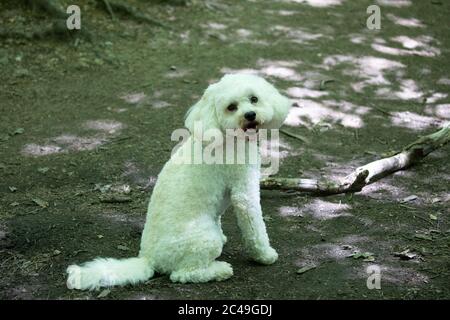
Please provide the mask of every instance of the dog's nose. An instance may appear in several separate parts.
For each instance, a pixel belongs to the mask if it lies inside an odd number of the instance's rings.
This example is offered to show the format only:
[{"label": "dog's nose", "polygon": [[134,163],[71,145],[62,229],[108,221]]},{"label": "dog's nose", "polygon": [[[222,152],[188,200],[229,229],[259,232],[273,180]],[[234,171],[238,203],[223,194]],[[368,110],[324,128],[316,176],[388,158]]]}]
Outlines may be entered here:
[{"label": "dog's nose", "polygon": [[248,111],[250,112],[246,112],[244,115],[245,119],[249,121],[254,121],[256,117],[256,113],[253,111]]}]

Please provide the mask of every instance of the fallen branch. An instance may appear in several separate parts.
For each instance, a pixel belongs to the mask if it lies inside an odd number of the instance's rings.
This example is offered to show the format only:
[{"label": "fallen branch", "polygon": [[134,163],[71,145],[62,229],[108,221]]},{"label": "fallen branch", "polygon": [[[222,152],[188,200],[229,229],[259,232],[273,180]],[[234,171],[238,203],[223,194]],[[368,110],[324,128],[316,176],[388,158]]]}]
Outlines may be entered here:
[{"label": "fallen branch", "polygon": [[313,179],[285,178],[268,177],[261,180],[261,189],[282,190],[286,190],[310,193],[316,195],[332,195],[336,194],[360,192],[366,186],[376,181],[397,171],[405,169],[419,162],[429,154],[437,149],[450,142],[450,123],[447,123],[442,129],[434,133],[420,138],[407,146],[401,151],[392,156],[375,161],[358,168],[340,181],[334,181],[325,179],[317,180]]}]

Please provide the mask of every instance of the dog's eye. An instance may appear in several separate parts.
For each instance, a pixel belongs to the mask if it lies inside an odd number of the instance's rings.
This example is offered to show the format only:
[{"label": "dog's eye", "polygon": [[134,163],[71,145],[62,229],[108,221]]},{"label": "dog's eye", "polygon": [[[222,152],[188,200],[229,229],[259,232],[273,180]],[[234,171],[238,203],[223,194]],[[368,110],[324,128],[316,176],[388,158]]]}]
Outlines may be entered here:
[{"label": "dog's eye", "polygon": [[258,98],[255,96],[251,96],[250,99],[251,103],[254,104],[258,102]]},{"label": "dog's eye", "polygon": [[229,111],[236,111],[238,106],[237,105],[236,103],[233,103],[231,104],[227,107],[228,112]]}]

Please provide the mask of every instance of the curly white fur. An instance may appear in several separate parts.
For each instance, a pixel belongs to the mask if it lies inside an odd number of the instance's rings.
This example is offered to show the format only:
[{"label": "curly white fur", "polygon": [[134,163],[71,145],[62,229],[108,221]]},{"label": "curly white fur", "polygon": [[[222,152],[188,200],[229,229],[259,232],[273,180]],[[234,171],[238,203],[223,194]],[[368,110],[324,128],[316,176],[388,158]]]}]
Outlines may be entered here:
[{"label": "curly white fur", "polygon": [[[202,164],[198,165],[184,164],[180,160],[186,150],[192,147],[196,138],[193,133],[190,138],[175,152],[160,173],[149,203],[146,223],[142,236],[139,257],[121,260],[111,259],[97,259],[80,266],[72,265],[67,269],[68,275],[67,286],[72,289],[96,289],[100,287],[142,282],[152,277],[155,272],[170,274],[170,279],[175,282],[201,282],[226,280],[233,275],[231,264],[216,260],[221,254],[226,238],[223,234],[220,222],[221,216],[231,204],[243,237],[245,249],[253,260],[263,264],[272,264],[278,259],[277,253],[270,245],[261,211],[259,186],[260,164]],[[250,122],[257,124],[257,128],[272,129],[280,127],[286,116],[291,102],[265,80],[254,75],[235,74],[224,76],[219,82],[209,86],[200,100],[189,110],[184,124],[192,134],[194,123],[201,121],[204,130],[217,129],[224,133],[226,129],[246,129],[249,122],[244,115],[251,111],[256,112],[256,119]],[[230,112],[229,104],[234,104],[238,107]]]}]

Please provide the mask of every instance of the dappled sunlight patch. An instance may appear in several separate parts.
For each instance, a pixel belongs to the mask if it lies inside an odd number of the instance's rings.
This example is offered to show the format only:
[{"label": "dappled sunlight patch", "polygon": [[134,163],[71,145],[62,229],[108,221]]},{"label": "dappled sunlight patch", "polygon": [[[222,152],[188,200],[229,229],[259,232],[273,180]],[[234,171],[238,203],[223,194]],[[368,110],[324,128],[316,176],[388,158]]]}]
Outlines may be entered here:
[{"label": "dappled sunlight patch", "polygon": [[327,220],[334,219],[340,217],[353,216],[347,211],[351,210],[351,206],[347,204],[335,203],[318,199],[314,199],[313,201],[305,205],[302,210],[303,213],[310,215],[317,219],[322,220]]},{"label": "dappled sunlight patch", "polygon": [[149,102],[153,108],[157,109],[164,108],[171,106],[172,104],[166,101],[160,100],[154,100]]},{"label": "dappled sunlight patch", "polygon": [[281,25],[277,25],[270,28],[272,34],[280,39],[284,38],[289,41],[295,43],[300,44],[304,44],[318,39],[323,37],[325,35],[318,33],[312,33],[307,31],[302,28],[298,28],[294,29],[286,26]]},{"label": "dappled sunlight patch", "polygon": [[369,185],[365,187],[359,194],[371,198],[379,200],[386,200],[397,201],[406,197],[409,195],[408,191],[400,187],[390,184],[388,178],[386,178],[382,181],[379,181],[375,183]]},{"label": "dappled sunlight patch", "polygon": [[[163,90],[154,90],[151,94],[142,96],[138,99],[136,99],[134,104],[138,107],[148,106],[156,109],[165,108],[173,105],[171,103],[163,99],[163,97],[167,97],[170,99],[175,99],[178,95],[166,90],[162,91]],[[182,70],[176,69],[166,73],[165,77],[173,79],[175,78],[182,77],[189,74],[189,70]]]},{"label": "dappled sunlight patch", "polygon": [[26,144],[24,148],[22,150],[22,154],[32,156],[42,156],[60,153],[64,151],[63,150],[60,146],[50,144],[44,145],[40,145],[32,143],[30,144]]},{"label": "dappled sunlight patch", "polygon": [[325,121],[325,122],[338,123],[346,127],[355,128],[359,128],[363,127],[364,123],[360,115],[365,113],[365,107],[359,107],[347,102],[326,101],[318,102],[306,99],[297,101],[299,108],[291,108],[285,122],[285,124],[292,126],[304,126],[311,127]]},{"label": "dappled sunlight patch", "polygon": [[356,105],[350,102],[346,101],[326,100],[322,102],[329,106],[339,108],[340,111],[349,113],[353,113],[359,115],[363,115],[367,114],[370,110],[370,108],[369,107]]},{"label": "dappled sunlight patch", "polygon": [[356,57],[349,55],[333,55],[324,58],[322,66],[327,70],[331,70],[341,64],[346,64],[352,67],[349,69],[345,69],[344,74],[356,77],[364,80],[356,83],[352,85],[353,89],[360,92],[368,85],[391,85],[390,81],[386,77],[387,74],[397,72],[407,66],[399,62],[383,58],[370,56],[360,57]]},{"label": "dappled sunlight patch", "polygon": [[228,26],[224,24],[215,22],[209,22],[205,24],[200,25],[203,27],[208,29],[217,30],[224,30],[228,28]]},{"label": "dappled sunlight patch", "polygon": [[332,6],[341,5],[342,4],[344,0],[280,0],[283,2],[298,3],[310,5],[310,6],[318,8],[323,8]]},{"label": "dappled sunlight patch", "polygon": [[401,79],[399,86],[399,90],[395,91],[390,88],[385,87],[377,89],[376,94],[379,98],[391,100],[398,100],[396,99],[405,100],[418,100],[424,96],[424,92],[421,91],[415,81],[411,79]]},{"label": "dappled sunlight patch", "polygon": [[[322,172],[325,176],[334,181],[339,181],[348,175],[352,172],[358,167],[370,162],[363,158],[357,160],[345,161],[345,162],[336,157],[331,157],[327,159],[322,157],[322,161],[326,161],[326,167],[322,168]],[[314,153],[314,157],[318,158],[317,157]]]},{"label": "dappled sunlight patch", "polygon": [[356,73],[351,73],[354,75],[358,75],[363,77],[367,79],[365,84],[389,84],[390,82],[385,78],[385,73],[391,71],[396,71],[402,68],[405,68],[405,65],[399,62],[382,58],[368,56],[357,59],[357,63],[359,67]]},{"label": "dappled sunlight patch", "polygon": [[325,58],[324,57],[323,63],[322,63],[327,70],[328,70],[332,69],[329,67],[334,67],[342,63],[347,63],[358,60],[354,57],[350,55],[332,55]]},{"label": "dappled sunlight patch", "polygon": [[411,5],[412,4],[411,0],[377,0],[377,3],[380,5],[394,7],[406,7]]},{"label": "dappled sunlight patch", "polygon": [[294,15],[298,13],[297,11],[289,10],[266,10],[264,11],[270,14],[277,14],[281,16],[290,16]]},{"label": "dappled sunlight patch", "polygon": [[190,40],[190,30],[186,30],[186,31],[180,33],[179,36],[183,44],[185,44],[189,42]]},{"label": "dappled sunlight patch", "polygon": [[395,48],[383,44],[375,43],[371,45],[373,49],[377,51],[385,54],[401,56],[408,56],[410,55],[428,57],[434,57],[440,55],[441,53],[440,49],[434,47],[430,44],[437,41],[430,36],[423,35],[418,37],[413,38],[406,36],[399,36],[391,38],[391,41],[401,44],[404,49]]},{"label": "dappled sunlight patch", "polygon": [[84,123],[84,128],[95,130],[102,131],[109,134],[114,134],[123,129],[124,125],[121,123],[116,121],[110,120],[89,120]]},{"label": "dappled sunlight patch", "polygon": [[450,79],[448,78],[443,77],[441,78],[437,81],[437,84],[446,85],[450,86]]},{"label": "dappled sunlight patch", "polygon": [[241,39],[239,40],[245,40],[247,39],[253,35],[253,31],[247,29],[241,28],[239,29],[237,29],[236,32],[237,36]]},{"label": "dappled sunlight patch", "polygon": [[366,42],[367,41],[367,37],[359,34],[352,34],[348,36],[350,37],[350,41],[351,42],[355,44],[362,44]]},{"label": "dappled sunlight patch", "polygon": [[450,119],[450,104],[441,104],[432,106],[430,105],[426,106],[425,110],[425,114],[426,113],[430,115],[444,119]]},{"label": "dappled sunlight patch", "polygon": [[271,60],[259,59],[257,62],[257,68],[253,69],[248,68],[246,69],[234,69],[225,67],[221,69],[221,73],[240,73],[258,75],[264,77],[269,77],[278,78],[283,80],[296,81],[300,81],[304,79],[294,68],[301,64],[301,62],[297,60],[288,61],[278,60]]},{"label": "dappled sunlight patch", "polygon": [[388,19],[395,23],[395,24],[407,27],[416,28],[424,28],[425,26],[421,21],[415,18],[405,18],[399,17],[393,14],[389,13],[386,15]]},{"label": "dappled sunlight patch", "polygon": [[21,152],[23,155],[32,156],[42,156],[61,153],[86,151],[93,150],[108,142],[110,137],[111,138],[115,137],[126,126],[119,122],[111,120],[88,120],[83,124],[82,128],[89,130],[95,130],[99,132],[93,136],[85,136],[85,137],[72,134],[63,134],[56,137],[49,138],[44,144],[39,144],[31,143],[24,146]]},{"label": "dappled sunlight patch", "polygon": [[296,217],[303,216],[300,208],[297,207],[283,206],[279,208],[279,214],[283,217],[295,216]]},{"label": "dappled sunlight patch", "polygon": [[305,3],[305,2],[311,6],[316,7],[323,7],[334,6],[342,4],[343,0],[306,0],[302,2]]},{"label": "dappled sunlight patch", "polygon": [[301,62],[296,60],[290,61],[271,60],[259,59],[257,64],[260,68],[260,71],[263,76],[266,76],[278,78],[285,80],[298,81],[302,80],[303,78],[294,68],[301,64]]},{"label": "dappled sunlight patch", "polygon": [[136,92],[138,93],[133,93],[127,94],[120,96],[121,99],[130,104],[136,104],[142,101],[146,96],[144,93],[145,92]]},{"label": "dappled sunlight patch", "polygon": [[318,98],[328,94],[328,93],[324,91],[314,90],[306,88],[294,87],[292,87],[287,89],[287,94],[293,97],[298,98]]},{"label": "dappled sunlight patch", "polygon": [[444,93],[436,92],[431,95],[431,96],[426,98],[426,102],[432,104],[433,104],[439,101],[448,97],[448,94]]},{"label": "dappled sunlight patch", "polygon": [[302,79],[303,78],[299,75],[298,75],[296,71],[290,68],[279,66],[272,65],[270,66],[265,67],[260,71],[264,74],[271,77],[274,77],[287,80],[298,81]]},{"label": "dappled sunlight patch", "polygon": [[101,145],[106,142],[104,138],[100,137],[81,137],[74,135],[62,135],[51,139],[55,142],[63,146],[66,150],[73,151],[86,151],[95,149]]},{"label": "dappled sunlight patch", "polygon": [[422,97],[424,94],[418,87],[417,83],[414,80],[410,79],[405,79],[400,81],[400,90],[394,93],[397,98],[404,100],[416,100]]},{"label": "dappled sunlight patch", "polygon": [[420,115],[413,112],[407,111],[405,112],[393,112],[390,118],[393,125],[410,129],[417,130],[421,130],[429,128],[438,126],[442,122],[440,120],[433,117],[426,116]]}]

